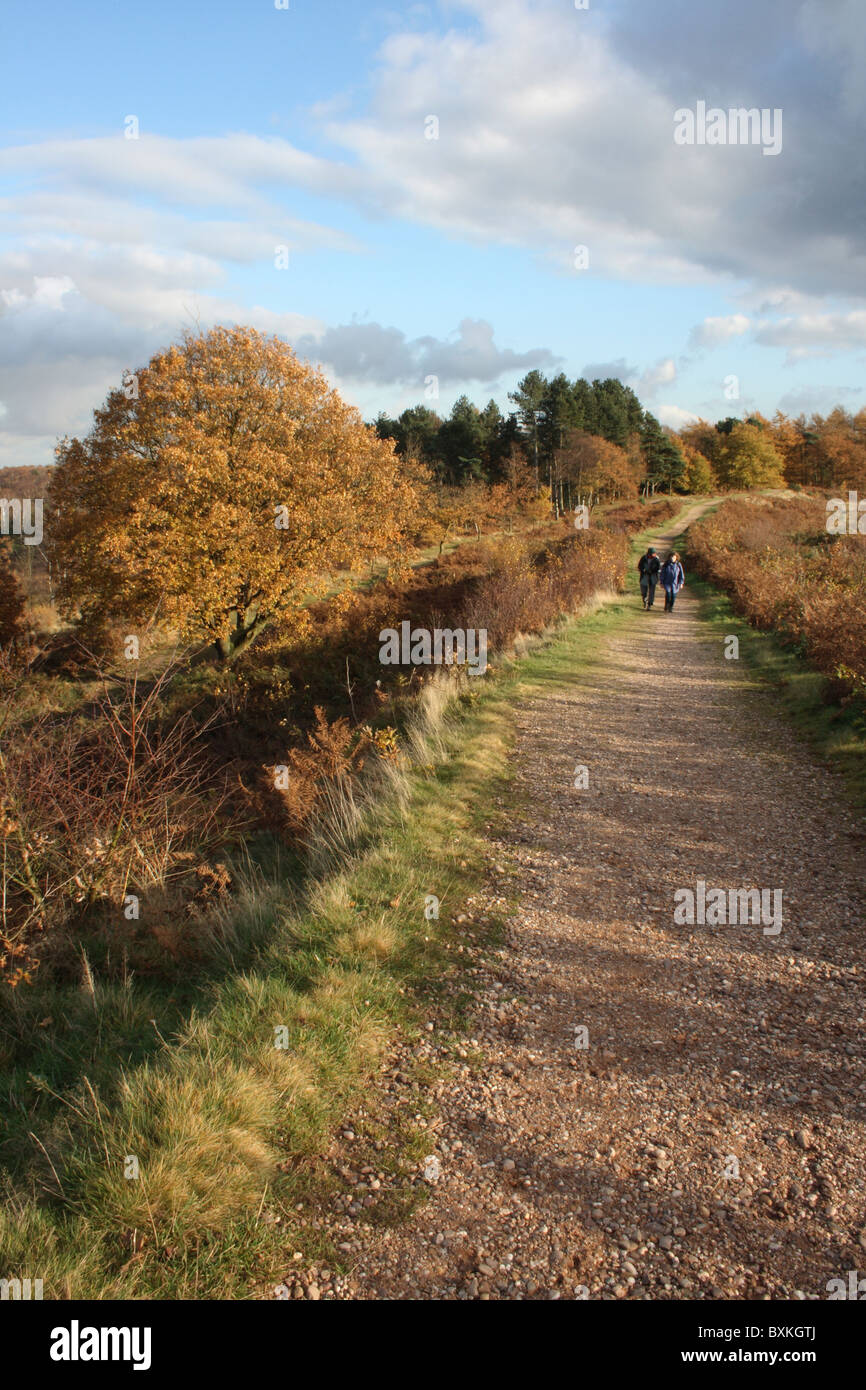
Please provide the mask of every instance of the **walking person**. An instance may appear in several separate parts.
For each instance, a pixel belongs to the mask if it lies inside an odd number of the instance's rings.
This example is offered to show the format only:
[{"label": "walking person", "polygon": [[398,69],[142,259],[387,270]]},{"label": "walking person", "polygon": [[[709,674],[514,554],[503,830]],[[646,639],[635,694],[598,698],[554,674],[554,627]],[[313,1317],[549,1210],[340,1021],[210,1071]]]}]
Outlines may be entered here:
[{"label": "walking person", "polygon": [[638,562],[638,569],[640,577],[640,586],[644,609],[650,609],[653,605],[660,569],[660,561],[654,548],[650,546]]},{"label": "walking person", "polygon": [[668,557],[660,572],[660,579],[665,592],[665,612],[673,612],[676,597],[684,583],[684,570],[679,555],[673,551]]}]

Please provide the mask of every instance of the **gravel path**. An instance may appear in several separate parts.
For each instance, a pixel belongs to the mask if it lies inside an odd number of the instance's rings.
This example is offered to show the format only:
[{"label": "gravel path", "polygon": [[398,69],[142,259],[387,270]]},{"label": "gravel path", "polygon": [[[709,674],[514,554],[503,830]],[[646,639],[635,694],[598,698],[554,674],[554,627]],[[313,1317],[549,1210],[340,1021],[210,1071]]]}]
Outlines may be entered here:
[{"label": "gravel path", "polygon": [[[384,1230],[365,1224],[369,1187],[335,1233],[353,1268],[332,1290],[343,1298],[825,1298],[827,1281],[866,1266],[866,1081],[863,1035],[864,832],[860,821],[842,808],[836,778],[804,749],[701,619],[686,588],[673,615],[639,608],[613,631],[595,663],[560,688],[527,701],[518,712],[517,813],[505,838],[491,842],[490,890],[464,909],[474,923],[503,905],[503,870],[513,870],[521,902],[509,920],[507,945],[480,969],[478,1002],[463,1064],[450,1045],[430,1138],[429,1199],[404,1225]],[[710,887],[782,890],[782,931],[772,936],[759,925],[675,925],[674,893],[700,880]],[[389,1104],[414,1107],[408,1058],[395,1057],[382,1081]],[[438,1060],[445,1049],[434,1031],[414,1052]],[[588,788],[573,786],[577,764],[588,767]]]}]

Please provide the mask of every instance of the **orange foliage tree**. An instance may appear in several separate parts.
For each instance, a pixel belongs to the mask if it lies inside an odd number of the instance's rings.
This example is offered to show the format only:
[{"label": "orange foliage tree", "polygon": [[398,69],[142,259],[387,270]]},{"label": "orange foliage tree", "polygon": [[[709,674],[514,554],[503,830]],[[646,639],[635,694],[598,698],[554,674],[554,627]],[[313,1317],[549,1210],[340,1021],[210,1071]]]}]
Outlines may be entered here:
[{"label": "orange foliage tree", "polygon": [[713,425],[701,418],[682,427],[679,432],[679,439],[687,460],[697,454],[702,456],[714,470],[721,451],[722,437]]},{"label": "orange foliage tree", "polygon": [[866,483],[866,410],[862,410],[853,417],[841,407],[837,407],[826,417],[816,415],[812,417],[812,428],[817,435],[819,481],[828,486],[843,485],[861,489]]},{"label": "orange foliage tree", "polygon": [[574,429],[567,432],[563,448],[556,452],[556,464],[560,477],[570,485],[572,502],[592,504],[593,500],[602,497],[613,499],[637,497],[641,469],[624,449],[602,437],[580,430]]},{"label": "orange foliage tree", "polygon": [[64,611],[100,621],[119,616],[134,622],[156,613],[190,639],[211,641],[220,659],[231,661],[277,618],[290,621],[336,568],[357,568],[375,558],[398,555],[416,508],[416,493],[390,441],[382,441],[329,385],[323,375],[299,360],[285,342],[244,327],[217,327],[156,354],[145,368],[108,396],[87,438],[62,441],[52,491],[54,517],[50,542]]}]

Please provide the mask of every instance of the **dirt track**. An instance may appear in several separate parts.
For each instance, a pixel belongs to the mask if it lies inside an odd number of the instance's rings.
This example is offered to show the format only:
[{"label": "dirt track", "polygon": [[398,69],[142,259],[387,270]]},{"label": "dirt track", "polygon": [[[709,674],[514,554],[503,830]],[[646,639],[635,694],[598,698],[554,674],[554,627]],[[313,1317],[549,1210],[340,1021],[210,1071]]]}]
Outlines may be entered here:
[{"label": "dirt track", "polygon": [[[443,1121],[430,1143],[442,1170],[426,1206],[401,1228],[375,1231],[363,1224],[363,1209],[341,1234],[354,1269],[339,1296],[359,1298],[827,1298],[827,1281],[866,1266],[866,1079],[863,1036],[864,835],[861,822],[841,808],[836,778],[800,748],[766,696],[749,691],[739,662],[724,659],[722,641],[703,624],[687,588],[672,615],[636,608],[606,641],[597,661],[568,684],[525,703],[518,712],[517,813],[506,839],[490,845],[490,864],[514,867],[521,904],[510,920],[507,946],[484,973],[473,1033],[482,1067],[451,1066],[438,1099]],[[782,931],[772,936],[759,925],[675,925],[674,893],[700,881],[727,889],[755,887],[783,891]],[[489,894],[466,908],[477,920],[502,902],[501,876],[493,869]],[[402,1082],[397,1058],[386,1085],[395,1102]],[[576,764],[589,768],[588,788],[573,787]],[[419,1050],[436,1055],[436,1035]]]}]

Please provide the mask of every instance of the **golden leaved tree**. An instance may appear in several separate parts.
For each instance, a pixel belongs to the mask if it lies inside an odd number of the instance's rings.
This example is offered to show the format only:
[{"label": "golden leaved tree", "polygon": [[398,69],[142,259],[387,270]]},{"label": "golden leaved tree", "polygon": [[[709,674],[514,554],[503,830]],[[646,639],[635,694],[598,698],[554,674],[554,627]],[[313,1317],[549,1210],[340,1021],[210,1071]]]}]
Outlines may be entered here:
[{"label": "golden leaved tree", "polygon": [[563,447],[555,453],[555,461],[560,477],[572,485],[571,503],[584,504],[603,496],[615,500],[637,496],[641,470],[625,450],[602,437],[577,429],[567,431]]},{"label": "golden leaved tree", "polygon": [[784,487],[783,459],[775,447],[771,431],[758,424],[738,421],[724,438],[718,458],[717,471],[723,485],[731,488],[748,489],[763,487]]},{"label": "golden leaved tree", "polygon": [[144,619],[156,612],[190,639],[209,639],[222,660],[233,660],[276,618],[289,618],[326,585],[329,572],[400,552],[417,500],[391,442],[381,440],[329,386],[323,375],[299,360],[284,342],[244,327],[216,327],[154,356],[146,367],[109,396],[86,439],[61,442],[52,493],[54,512],[50,541],[65,612],[80,611],[83,620]]}]

